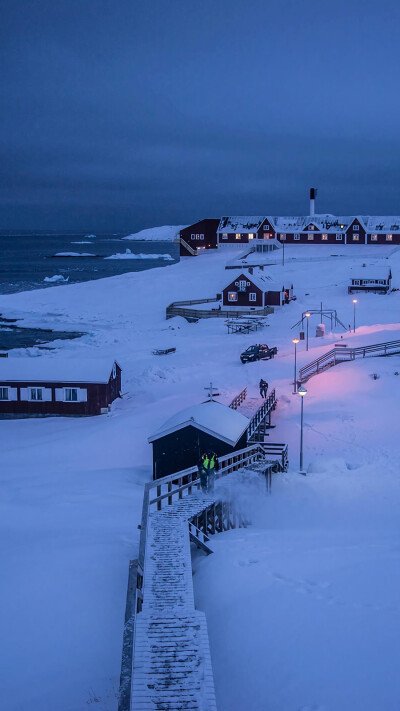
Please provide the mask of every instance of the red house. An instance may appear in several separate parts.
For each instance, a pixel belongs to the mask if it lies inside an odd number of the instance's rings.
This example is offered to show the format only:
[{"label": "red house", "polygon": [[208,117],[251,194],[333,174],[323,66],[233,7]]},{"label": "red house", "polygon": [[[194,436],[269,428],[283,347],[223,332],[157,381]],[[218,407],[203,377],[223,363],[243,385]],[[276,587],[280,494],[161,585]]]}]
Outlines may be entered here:
[{"label": "red house", "polygon": [[46,357],[24,358],[4,358],[0,362],[0,414],[13,416],[24,415],[96,415],[108,412],[108,407],[121,394],[121,368],[116,361],[72,359],[65,359]]},{"label": "red house", "polygon": [[217,230],[220,220],[212,218],[205,218],[184,228],[179,232],[180,246],[180,256],[186,256],[193,255],[192,250],[207,249],[215,249],[218,247],[217,238]]},{"label": "red house", "polygon": [[223,306],[234,306],[235,308],[246,307],[280,306],[290,302],[293,297],[293,285],[287,286],[277,284],[268,276],[264,274],[252,274],[242,272],[240,275],[236,276],[232,282],[223,289]]}]

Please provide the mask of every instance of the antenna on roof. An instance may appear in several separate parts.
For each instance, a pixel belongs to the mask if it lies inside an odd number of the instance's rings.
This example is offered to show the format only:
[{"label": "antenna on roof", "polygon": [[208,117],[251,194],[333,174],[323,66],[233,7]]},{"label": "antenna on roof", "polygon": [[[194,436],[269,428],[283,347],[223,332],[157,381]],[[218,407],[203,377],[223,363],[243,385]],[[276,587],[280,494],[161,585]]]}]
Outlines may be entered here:
[{"label": "antenna on roof", "polygon": [[317,195],[317,189],[315,188],[310,188],[310,215],[312,218],[315,214],[315,199]]},{"label": "antenna on roof", "polygon": [[214,393],[213,391],[217,391],[217,387],[213,387],[212,382],[210,382],[210,385],[204,389],[208,391],[208,396],[209,401],[213,401],[213,397],[219,395],[218,391]]}]

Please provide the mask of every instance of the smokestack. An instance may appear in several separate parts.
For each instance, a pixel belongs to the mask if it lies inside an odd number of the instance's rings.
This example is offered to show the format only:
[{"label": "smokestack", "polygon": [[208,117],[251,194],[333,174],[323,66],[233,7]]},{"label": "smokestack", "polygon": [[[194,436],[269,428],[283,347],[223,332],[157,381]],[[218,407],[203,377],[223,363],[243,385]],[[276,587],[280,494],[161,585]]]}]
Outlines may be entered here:
[{"label": "smokestack", "polygon": [[313,188],[310,188],[310,215],[312,218],[315,214],[315,199],[317,195],[317,189]]}]

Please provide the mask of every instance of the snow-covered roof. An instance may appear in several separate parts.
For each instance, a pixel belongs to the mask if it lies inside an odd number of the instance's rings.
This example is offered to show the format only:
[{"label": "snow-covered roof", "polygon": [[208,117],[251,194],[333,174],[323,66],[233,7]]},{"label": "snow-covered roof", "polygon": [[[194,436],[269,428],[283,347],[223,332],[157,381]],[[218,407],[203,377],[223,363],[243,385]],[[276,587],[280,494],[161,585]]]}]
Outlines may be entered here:
[{"label": "snow-covered roof", "polygon": [[362,224],[364,218],[344,216],[336,216],[329,214],[319,214],[312,216],[278,217],[273,217],[273,225],[277,232],[298,232],[307,231],[307,227],[312,224],[318,230],[324,232],[340,232],[347,229],[354,219],[359,219]]},{"label": "snow-covered roof", "polygon": [[372,233],[377,233],[382,232],[386,233],[395,232],[400,232],[400,216],[370,216],[366,218],[366,224],[367,232]]},{"label": "snow-covered roof", "polygon": [[390,265],[383,266],[381,265],[365,265],[351,268],[350,277],[352,279],[388,279],[391,272]]},{"label": "snow-covered roof", "polygon": [[44,357],[13,357],[5,359],[0,358],[0,382],[33,382],[38,383],[43,382],[82,383],[108,383],[115,361],[100,359],[63,358],[42,356]]},{"label": "snow-covered roof", "polygon": [[[264,292],[274,290],[281,290],[283,285],[281,286],[279,282],[274,281],[270,276],[260,270],[256,272],[251,273],[243,272],[230,281],[229,284],[235,281],[245,280],[249,281],[260,289]],[[224,288],[228,287],[226,284]]]},{"label": "snow-covered roof", "polygon": [[207,433],[217,437],[223,441],[233,446],[235,445],[249,424],[249,419],[236,411],[214,400],[188,407],[180,411],[167,420],[155,433],[147,439],[151,442],[178,430],[191,425]]},{"label": "snow-covered roof", "polygon": [[262,216],[230,216],[226,217],[221,217],[217,232],[228,233],[253,233],[257,231],[265,218]]}]

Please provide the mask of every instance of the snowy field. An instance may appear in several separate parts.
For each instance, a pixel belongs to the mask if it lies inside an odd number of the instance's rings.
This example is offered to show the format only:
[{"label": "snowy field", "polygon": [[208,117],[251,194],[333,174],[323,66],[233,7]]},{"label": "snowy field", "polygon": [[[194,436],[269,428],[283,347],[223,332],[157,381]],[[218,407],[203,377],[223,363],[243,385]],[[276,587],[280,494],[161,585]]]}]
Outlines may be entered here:
[{"label": "snowy field", "polygon": [[[305,403],[305,478],[298,474],[299,428],[299,397],[292,394],[294,325],[303,311],[323,305],[335,309],[345,325],[352,323],[353,305],[347,289],[350,266],[374,263],[392,266],[394,287],[400,287],[400,251],[387,246],[296,246],[285,248],[286,265],[267,268],[273,280],[293,281],[297,301],[274,312],[265,330],[251,335],[228,335],[223,318],[190,324],[179,318],[165,321],[165,308],[171,301],[211,297],[233,279],[223,266],[238,254],[237,250],[210,251],[165,268],[0,297],[0,312],[7,317],[23,317],[25,325],[87,332],[80,340],[55,342],[54,358],[115,357],[123,367],[123,399],[115,403],[109,415],[92,418],[48,418],[0,421],[1,533],[2,547],[0,708],[9,711],[83,711],[89,708],[116,711],[128,563],[137,553],[143,484],[151,478],[151,449],[146,437],[177,410],[203,399],[210,378],[224,397],[236,395],[246,384],[253,393],[261,376],[277,389],[278,404],[270,439],[289,444],[290,471],[274,479],[272,496],[245,494],[254,525],[213,538],[214,556],[195,558],[196,603],[207,615],[219,711],[398,711],[400,686],[397,671],[399,639],[400,545],[398,529],[400,440],[398,435],[400,356],[362,360],[340,365],[308,382]],[[358,294],[356,334],[339,331],[314,339],[316,318],[310,322],[310,351],[298,345],[298,363],[302,366],[340,340],[350,346],[400,339],[400,290],[386,296]],[[242,366],[239,353],[255,341],[279,347],[275,360]],[[152,349],[175,346],[176,354],[154,357]],[[39,350],[15,351],[9,357],[40,357]]]}]

